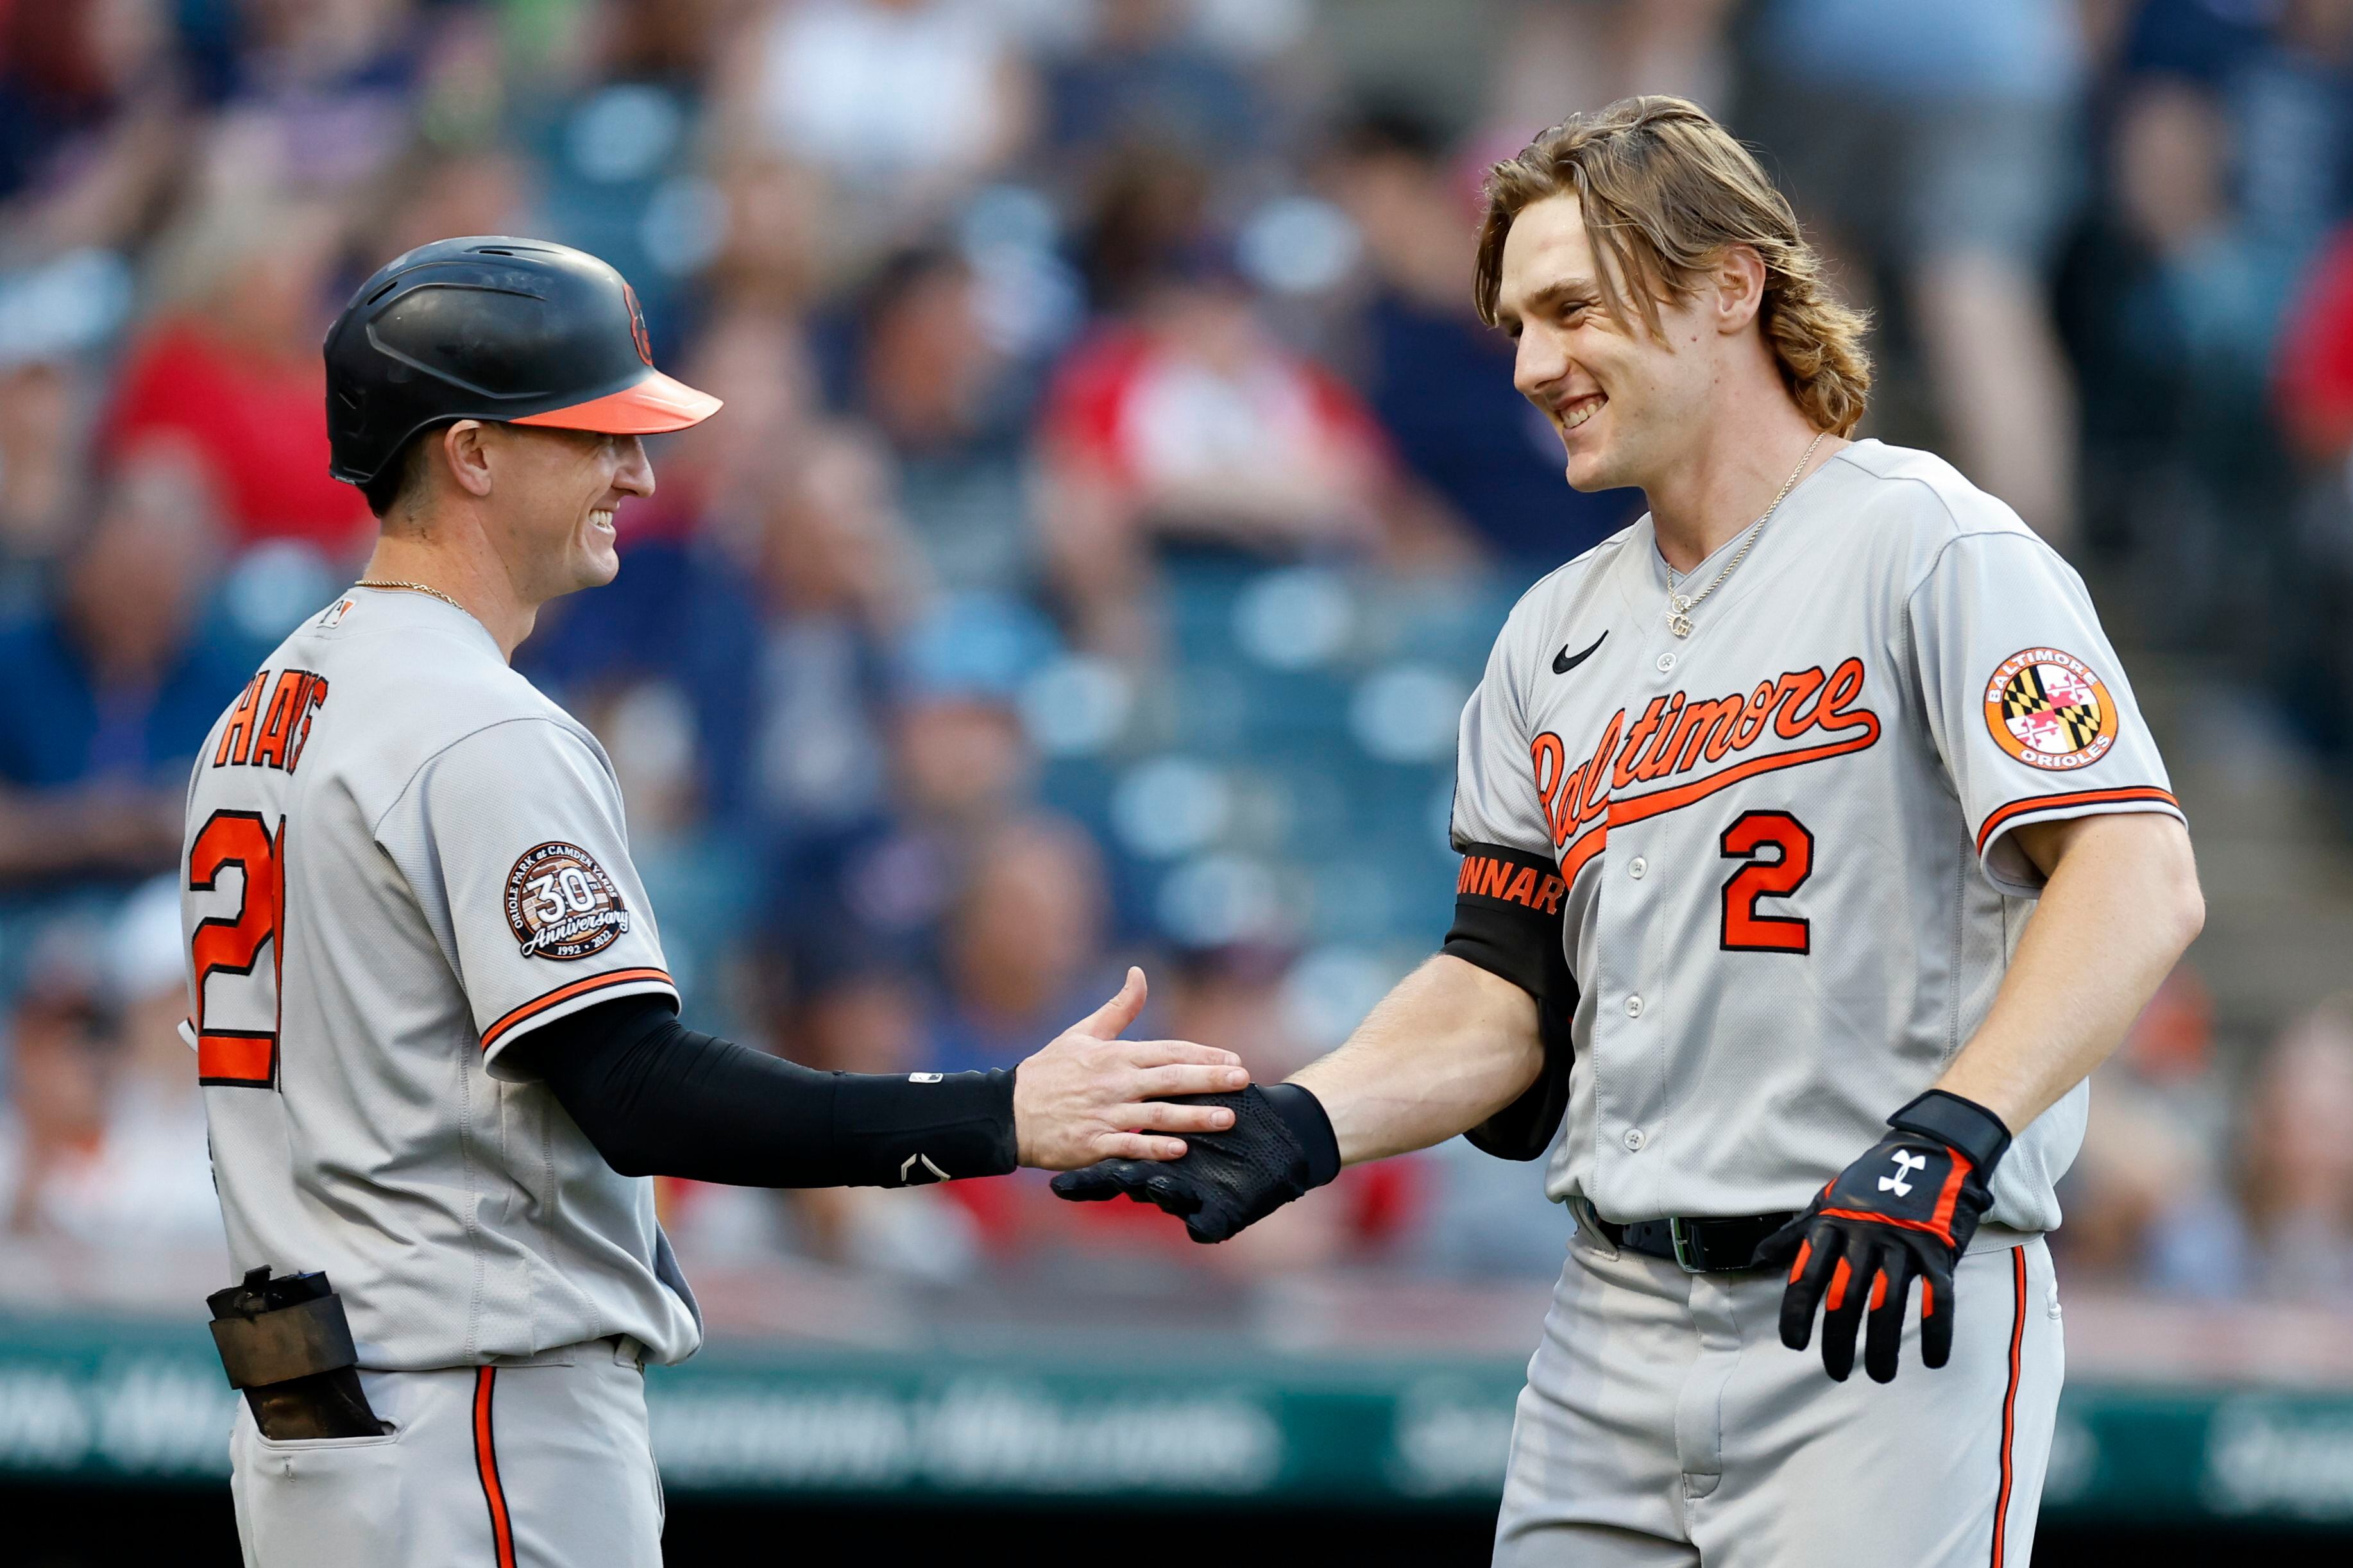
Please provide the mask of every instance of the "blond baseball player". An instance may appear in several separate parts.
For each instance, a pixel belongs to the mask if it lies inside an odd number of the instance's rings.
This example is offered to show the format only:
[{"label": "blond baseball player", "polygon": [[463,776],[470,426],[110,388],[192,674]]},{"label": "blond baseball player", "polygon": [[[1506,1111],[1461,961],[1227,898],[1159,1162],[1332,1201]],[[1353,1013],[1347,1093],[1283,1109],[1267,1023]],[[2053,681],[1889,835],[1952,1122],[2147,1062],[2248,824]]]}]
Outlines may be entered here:
[{"label": "blond baseball player", "polygon": [[655,371],[634,297],[613,269],[576,250],[521,239],[442,241],[403,256],[364,285],[326,341],[334,472],[364,489],[385,531],[363,581],[283,642],[211,732],[188,791],[184,921],[190,950],[191,1019],[228,1245],[244,1282],[212,1298],[215,1338],[244,1400],[231,1440],[234,1502],[248,1565],[657,1565],[662,1502],[648,1435],[641,1363],[679,1362],[701,1342],[700,1313],[655,1219],[651,1173],[759,1185],[892,1184],[1184,1152],[1173,1136],[1229,1124],[1228,1109],[1158,1102],[1245,1082],[1230,1054],[1177,1043],[1116,1040],[1144,1000],[1140,972],[1104,1007],[1008,1073],[821,1074],[683,1028],[655,919],[631,860],[614,771],[595,737],[507,665],[544,602],[614,577],[617,520],[655,483],[639,436],[695,424],[719,404]]},{"label": "blond baseball player", "polygon": [[1746,150],[1689,102],[1645,97],[1556,126],[1493,173],[1478,262],[1479,308],[1517,342],[1516,384],[1559,430],[1574,487],[1641,486],[1650,514],[1541,581],[1513,611],[1462,720],[1452,840],[1464,858],[1445,950],[1398,986],[1343,1047],[1281,1086],[1218,1098],[1241,1119],[1170,1165],[1118,1161],[1055,1179],[1067,1197],[1130,1194],[1185,1215],[1197,1240],[1219,1240],[1352,1163],[1467,1132],[1490,1151],[1531,1159],[1556,1141],[1546,1185],[1577,1218],[1569,1257],[1519,1405],[1494,1556],[1504,1565],[2022,1564],[2028,1558],[2063,1369],[2058,1300],[2043,1235],[2060,1222],[2052,1190],[2082,1139],[2088,1071],[2110,1050],[2203,920],[2188,837],[2154,744],[2079,577],[2005,507],[1931,455],[1851,438],[1868,389],[1859,319],[1831,301],[1788,207]]}]

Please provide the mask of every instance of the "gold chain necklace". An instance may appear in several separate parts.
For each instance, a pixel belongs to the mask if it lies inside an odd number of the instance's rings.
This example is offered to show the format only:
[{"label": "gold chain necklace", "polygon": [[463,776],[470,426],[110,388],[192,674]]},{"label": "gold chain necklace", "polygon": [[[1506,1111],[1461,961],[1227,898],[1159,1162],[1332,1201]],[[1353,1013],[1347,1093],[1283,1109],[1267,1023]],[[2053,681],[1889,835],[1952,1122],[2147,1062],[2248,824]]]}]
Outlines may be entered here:
[{"label": "gold chain necklace", "polygon": [[421,593],[434,597],[463,613],[470,615],[462,605],[448,595],[427,584],[411,581],[363,579],[355,583],[354,586],[384,590],[403,590]]},{"label": "gold chain necklace", "polygon": [[1668,567],[1670,592],[1667,616],[1669,629],[1677,638],[1687,638],[1694,627],[1687,613],[1707,598],[1741,565],[1761,531],[1795,485],[1826,433],[1818,432],[1765,512],[1751,525],[1740,548],[1716,576],[1697,596],[1686,597],[1676,591],[1677,574]]}]

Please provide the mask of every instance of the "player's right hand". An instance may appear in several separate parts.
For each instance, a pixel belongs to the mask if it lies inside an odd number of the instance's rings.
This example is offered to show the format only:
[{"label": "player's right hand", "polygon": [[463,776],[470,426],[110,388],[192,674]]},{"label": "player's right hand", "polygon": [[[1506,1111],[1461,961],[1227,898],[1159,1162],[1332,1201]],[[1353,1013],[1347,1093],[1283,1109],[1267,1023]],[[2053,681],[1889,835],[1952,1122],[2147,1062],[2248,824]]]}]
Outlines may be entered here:
[{"label": "player's right hand", "polygon": [[1051,1186],[1058,1196],[1072,1202],[1094,1202],[1124,1195],[1136,1202],[1152,1204],[1182,1219],[1193,1242],[1219,1243],[1309,1191],[1334,1180],[1341,1169],[1340,1151],[1328,1116],[1312,1092],[1296,1084],[1282,1084],[1219,1097],[1239,1117],[1232,1131],[1197,1138],[1191,1154],[1172,1164],[1157,1165],[1129,1160],[1111,1160],[1054,1177]]},{"label": "player's right hand", "polygon": [[1014,1110],[1018,1161],[1024,1166],[1069,1171],[1110,1159],[1173,1161],[1186,1154],[1187,1144],[1167,1133],[1219,1131],[1233,1124],[1233,1111],[1222,1106],[1170,1102],[1172,1098],[1240,1090],[1250,1079],[1234,1052],[1182,1041],[1126,1041],[1117,1037],[1140,1013],[1148,989],[1142,969],[1131,967],[1118,994],[1018,1066],[1014,1079]]}]

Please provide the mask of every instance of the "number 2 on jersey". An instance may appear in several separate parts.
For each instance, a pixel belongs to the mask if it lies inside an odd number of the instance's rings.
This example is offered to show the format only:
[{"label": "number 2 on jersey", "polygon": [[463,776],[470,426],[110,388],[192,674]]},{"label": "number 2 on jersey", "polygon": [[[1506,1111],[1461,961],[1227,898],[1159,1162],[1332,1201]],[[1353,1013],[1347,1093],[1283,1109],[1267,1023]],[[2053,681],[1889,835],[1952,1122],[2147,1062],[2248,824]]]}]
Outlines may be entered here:
[{"label": "number 2 on jersey", "polygon": [[1749,811],[1725,828],[1720,842],[1723,858],[1746,861],[1724,884],[1720,945],[1724,950],[1809,953],[1810,922],[1803,917],[1758,913],[1759,900],[1786,897],[1797,891],[1812,874],[1813,836],[1795,816],[1782,811]]},{"label": "number 2 on jersey", "polygon": [[[242,872],[243,888],[234,914],[204,918],[195,928],[191,942],[195,1015],[191,1022],[197,1037],[199,1081],[204,1084],[270,1088],[275,1086],[278,1063],[278,984],[282,973],[283,870],[280,857],[284,822],[275,838],[259,813],[223,809],[214,812],[194,838],[189,856],[189,889],[197,892],[215,890],[222,871],[235,867]],[[264,944],[270,949],[270,994],[265,1006],[272,1026],[267,1029],[225,1027],[207,1021],[216,1004],[227,999],[238,976],[253,976]],[[230,1011],[241,1022],[250,1022],[263,1012],[265,1005],[258,999],[246,1009]]]}]

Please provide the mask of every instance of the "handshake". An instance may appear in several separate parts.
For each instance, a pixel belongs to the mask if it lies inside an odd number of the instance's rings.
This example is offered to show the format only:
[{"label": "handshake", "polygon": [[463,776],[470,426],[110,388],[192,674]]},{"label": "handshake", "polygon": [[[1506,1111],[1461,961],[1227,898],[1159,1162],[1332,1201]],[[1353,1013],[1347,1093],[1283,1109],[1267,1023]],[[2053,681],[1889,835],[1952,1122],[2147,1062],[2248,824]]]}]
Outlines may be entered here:
[{"label": "handshake", "polygon": [[1219,1242],[1337,1174],[1342,1162],[1332,1125],[1314,1096],[1296,1085],[1254,1086],[1233,1053],[1181,1041],[1129,1042],[1116,1038],[1142,1009],[1145,990],[1142,971],[1131,968],[1120,993],[1102,1008],[1021,1064],[1014,1079],[1014,1112],[1019,1163],[1060,1171],[1050,1184],[1059,1197],[1076,1202],[1103,1201],[1124,1194],[1182,1218],[1196,1243]]}]

